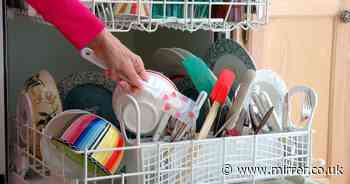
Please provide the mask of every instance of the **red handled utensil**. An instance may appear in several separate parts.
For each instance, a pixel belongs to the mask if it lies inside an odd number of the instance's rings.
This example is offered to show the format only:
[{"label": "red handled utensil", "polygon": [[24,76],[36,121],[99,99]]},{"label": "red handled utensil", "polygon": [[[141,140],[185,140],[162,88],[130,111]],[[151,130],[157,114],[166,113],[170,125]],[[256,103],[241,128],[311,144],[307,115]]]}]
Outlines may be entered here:
[{"label": "red handled utensil", "polygon": [[208,114],[200,131],[197,137],[197,139],[206,139],[212,126],[216,116],[219,108],[225,101],[232,86],[233,82],[235,79],[235,75],[232,71],[227,69],[223,69],[220,74],[218,80],[217,80],[213,89],[211,93],[210,98],[213,102],[213,104]]}]

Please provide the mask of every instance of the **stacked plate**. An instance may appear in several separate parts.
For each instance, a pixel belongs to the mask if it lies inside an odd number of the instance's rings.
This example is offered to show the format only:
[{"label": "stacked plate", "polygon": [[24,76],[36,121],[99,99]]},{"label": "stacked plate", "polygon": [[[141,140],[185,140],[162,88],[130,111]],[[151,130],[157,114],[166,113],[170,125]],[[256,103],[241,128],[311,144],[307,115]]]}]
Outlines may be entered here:
[{"label": "stacked plate", "polygon": [[[30,152],[34,154],[35,153],[36,158],[41,159],[41,148],[39,142],[42,135],[39,133],[56,114],[62,112],[62,106],[59,94],[56,85],[55,81],[49,72],[42,70],[32,76],[26,80],[24,87],[19,96],[18,100],[16,116],[17,116],[17,122],[20,129],[20,137],[22,142],[30,148]],[[29,131],[29,127],[34,129],[37,131]]]}]

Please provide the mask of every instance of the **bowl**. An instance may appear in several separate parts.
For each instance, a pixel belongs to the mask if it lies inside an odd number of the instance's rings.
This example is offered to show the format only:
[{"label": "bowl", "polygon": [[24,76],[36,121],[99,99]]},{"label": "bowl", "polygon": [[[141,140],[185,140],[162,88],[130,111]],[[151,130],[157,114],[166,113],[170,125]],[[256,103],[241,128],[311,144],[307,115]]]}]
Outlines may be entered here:
[{"label": "bowl", "polygon": [[[42,153],[44,161],[48,164],[49,168],[60,171],[64,171],[64,175],[68,177],[78,178],[83,176],[84,160],[84,154],[78,151],[89,149],[95,150],[109,148],[124,147],[125,143],[123,138],[118,129],[113,124],[102,118],[86,111],[78,110],[69,110],[61,113],[51,120],[44,130],[45,137],[41,138]],[[88,173],[91,175],[104,176],[102,175],[114,174],[118,169],[124,154],[122,150],[117,151],[101,152],[94,152],[88,155]],[[83,121],[87,121],[88,126],[81,128],[83,129],[77,137],[74,142],[70,142],[62,135],[67,135],[70,133],[74,133],[78,130],[70,131],[70,129],[74,129],[75,125],[80,123]],[[99,132],[97,128],[99,126],[90,126],[91,125],[101,124],[105,125]],[[75,144],[79,139],[82,144],[76,145]],[[81,117],[95,117],[88,119]]]},{"label": "bowl", "polygon": [[119,122],[123,123],[125,125],[126,129],[133,133],[137,133],[137,126],[136,111],[131,100],[128,96],[129,95],[133,96],[136,100],[140,108],[141,118],[141,135],[151,135],[154,131],[158,124],[160,120],[160,118],[164,113],[161,106],[158,102],[157,98],[160,98],[161,93],[166,91],[170,91],[177,90],[176,86],[172,81],[162,74],[158,72],[148,70],[147,72],[150,79],[146,82],[148,86],[152,86],[152,88],[145,87],[141,90],[135,93],[131,94],[126,93],[125,91],[118,86],[115,91],[113,97],[113,108],[117,118]]}]

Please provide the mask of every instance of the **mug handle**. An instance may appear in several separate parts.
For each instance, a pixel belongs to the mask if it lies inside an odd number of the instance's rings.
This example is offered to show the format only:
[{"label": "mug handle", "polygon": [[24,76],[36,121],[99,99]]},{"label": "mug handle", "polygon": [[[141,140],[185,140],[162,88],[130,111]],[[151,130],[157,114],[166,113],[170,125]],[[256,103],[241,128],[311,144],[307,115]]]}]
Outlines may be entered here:
[{"label": "mug handle", "polygon": [[97,57],[92,49],[86,47],[84,48],[80,51],[80,53],[81,57],[96,65],[101,68],[101,69],[106,70],[108,69],[106,63],[102,60]]}]

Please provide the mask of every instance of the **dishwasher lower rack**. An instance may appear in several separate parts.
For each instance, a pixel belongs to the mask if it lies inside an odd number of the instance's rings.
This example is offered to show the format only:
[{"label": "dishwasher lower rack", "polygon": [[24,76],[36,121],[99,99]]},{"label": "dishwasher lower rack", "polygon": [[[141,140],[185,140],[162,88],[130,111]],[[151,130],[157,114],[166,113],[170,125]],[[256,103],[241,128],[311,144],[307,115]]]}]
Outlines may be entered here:
[{"label": "dishwasher lower rack", "polygon": [[[70,155],[54,146],[53,148],[45,159],[38,158],[36,151],[36,145],[40,143],[35,141],[35,136],[40,136],[41,144],[46,141],[50,143],[50,138],[35,130],[31,126],[17,127],[18,135],[25,133],[33,137],[31,144],[28,137],[24,140],[19,140],[18,150],[27,162],[31,170],[47,181],[55,180],[55,183],[83,183],[134,184],[191,184],[208,183],[212,184],[248,182],[253,184],[256,180],[278,178],[286,176],[309,176],[307,172],[302,173],[296,172],[295,168],[310,168],[311,164],[311,132],[307,130],[301,131],[241,136],[235,137],[216,138],[201,140],[194,140],[171,143],[154,142],[142,143],[138,146],[131,146],[118,148],[99,150],[88,150],[76,153],[80,161],[73,161]],[[99,166],[90,161],[89,156],[94,153],[101,152],[108,152],[124,150],[124,156],[117,173],[112,175],[99,175]]]}]

